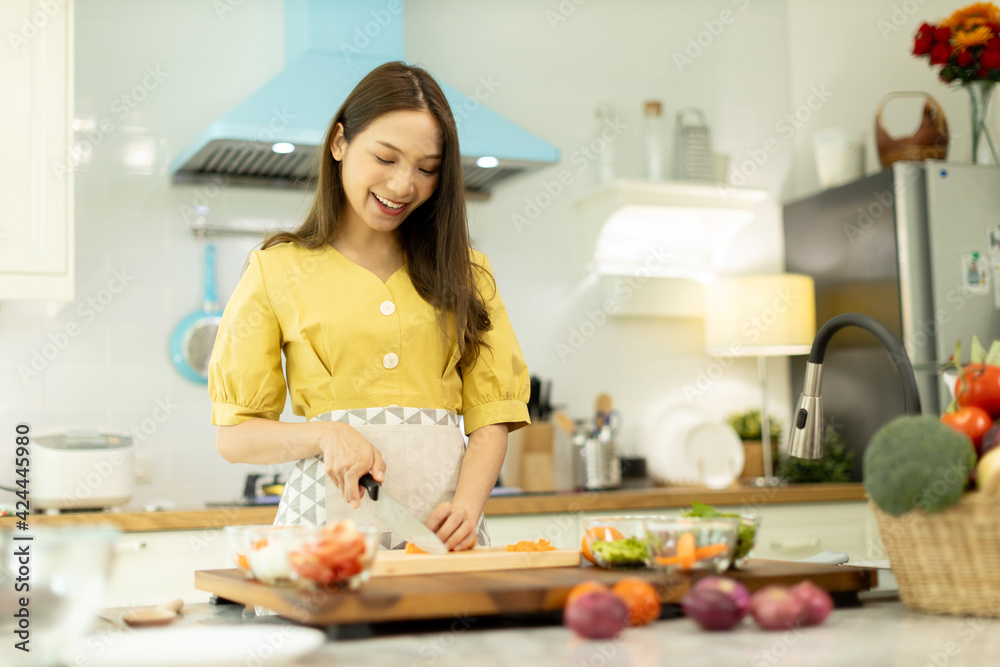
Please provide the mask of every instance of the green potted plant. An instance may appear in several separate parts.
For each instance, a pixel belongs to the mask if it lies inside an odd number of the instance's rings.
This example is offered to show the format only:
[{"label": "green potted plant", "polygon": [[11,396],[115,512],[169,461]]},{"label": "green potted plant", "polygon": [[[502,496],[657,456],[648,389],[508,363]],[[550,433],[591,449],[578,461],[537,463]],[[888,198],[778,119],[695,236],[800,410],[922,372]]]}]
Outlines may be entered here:
[{"label": "green potted plant", "polygon": [[824,433],[824,455],[819,459],[812,460],[793,457],[784,452],[779,455],[775,468],[776,475],[782,478],[789,483],[847,483],[852,481],[852,470],[854,458],[854,452],[848,449],[838,431],[831,425],[827,423]]},{"label": "green potted plant", "polygon": [[[755,408],[749,410],[730,414],[726,419],[729,424],[737,433],[743,442],[745,459],[742,477],[759,477],[764,475],[763,463],[762,422],[760,409]],[[772,461],[777,462],[777,445],[781,438],[782,430],[781,424],[769,418],[769,428],[772,451]]]}]

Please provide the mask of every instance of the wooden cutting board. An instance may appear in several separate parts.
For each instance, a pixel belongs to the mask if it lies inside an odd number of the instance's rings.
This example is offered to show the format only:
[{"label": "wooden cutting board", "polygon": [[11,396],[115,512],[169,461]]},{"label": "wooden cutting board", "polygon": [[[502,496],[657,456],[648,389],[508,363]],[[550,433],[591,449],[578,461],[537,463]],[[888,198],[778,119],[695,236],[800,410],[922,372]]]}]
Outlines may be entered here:
[{"label": "wooden cutting board", "polygon": [[370,574],[374,577],[447,573],[495,571],[576,566],[580,564],[581,552],[576,549],[558,549],[551,551],[529,552],[508,552],[504,546],[491,546],[487,547],[477,547],[471,550],[438,555],[426,554],[409,554],[399,550],[378,552]]},{"label": "wooden cutting board", "polygon": [[[287,585],[270,585],[247,579],[239,569],[195,571],[195,588],[244,605],[260,605],[297,622],[320,627],[329,625],[444,618],[472,619],[481,616],[558,611],[562,609],[570,589],[582,581],[595,579],[610,585],[624,577],[639,577],[653,583],[663,603],[679,603],[693,581],[708,573],[667,574],[659,570],[608,571],[588,566],[421,575],[382,576],[372,578],[355,592],[321,588],[310,592]],[[807,578],[831,593],[856,597],[858,591],[868,590],[877,584],[877,570],[863,567],[822,565],[781,561],[752,560],[746,569],[727,574],[743,582],[751,592],[770,584],[790,586]]]}]

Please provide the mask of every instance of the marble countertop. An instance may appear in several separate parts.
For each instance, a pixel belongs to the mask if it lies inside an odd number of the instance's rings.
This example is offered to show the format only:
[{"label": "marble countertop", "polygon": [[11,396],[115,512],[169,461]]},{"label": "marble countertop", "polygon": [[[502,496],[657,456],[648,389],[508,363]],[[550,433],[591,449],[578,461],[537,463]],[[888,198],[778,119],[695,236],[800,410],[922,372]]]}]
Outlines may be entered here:
[{"label": "marble countertop", "polygon": [[[910,613],[897,598],[872,597],[856,608],[837,609],[822,626],[784,632],[763,632],[749,618],[732,632],[712,633],[701,631],[688,618],[668,618],[640,628],[629,629],[613,640],[583,640],[559,624],[558,616],[545,618],[546,625],[526,625],[523,619],[497,619],[455,618],[432,623],[327,628],[327,643],[318,651],[295,664],[305,667],[331,664],[393,666],[547,665],[651,667],[666,664],[713,667],[724,665],[784,665],[790,667],[861,666],[949,666],[995,665],[1000,651],[1000,619],[963,618]],[[281,626],[290,623],[274,616],[259,616],[240,607],[202,604],[189,606],[176,624],[200,625],[257,623]],[[102,626],[96,632],[107,632],[110,626]],[[106,610],[105,615],[114,618],[114,610]]]}]

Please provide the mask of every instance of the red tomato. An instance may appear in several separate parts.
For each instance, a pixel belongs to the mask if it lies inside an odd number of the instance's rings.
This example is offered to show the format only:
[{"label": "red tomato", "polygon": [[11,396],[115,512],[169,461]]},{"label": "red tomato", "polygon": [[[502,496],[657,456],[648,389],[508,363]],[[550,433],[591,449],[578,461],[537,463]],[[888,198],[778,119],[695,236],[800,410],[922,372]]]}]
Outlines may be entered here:
[{"label": "red tomato", "polygon": [[294,551],[289,554],[289,563],[296,573],[303,577],[321,585],[327,585],[335,581],[336,572],[322,564],[312,555],[303,551]]},{"label": "red tomato", "polygon": [[[983,409],[994,419],[1000,417],[1000,367],[991,365],[979,364],[971,364],[963,369],[962,376],[956,381],[955,393],[959,407],[975,406]],[[963,389],[963,379],[966,385]]]},{"label": "red tomato", "polygon": [[318,558],[320,562],[329,567],[335,567],[344,562],[357,560],[364,552],[365,546],[361,535],[355,538],[325,539],[307,547],[310,553]]},{"label": "red tomato", "polygon": [[973,406],[967,406],[955,412],[942,415],[941,421],[957,431],[966,435],[971,439],[976,449],[977,456],[980,452],[983,435],[993,426],[993,421],[989,414],[981,408]]}]

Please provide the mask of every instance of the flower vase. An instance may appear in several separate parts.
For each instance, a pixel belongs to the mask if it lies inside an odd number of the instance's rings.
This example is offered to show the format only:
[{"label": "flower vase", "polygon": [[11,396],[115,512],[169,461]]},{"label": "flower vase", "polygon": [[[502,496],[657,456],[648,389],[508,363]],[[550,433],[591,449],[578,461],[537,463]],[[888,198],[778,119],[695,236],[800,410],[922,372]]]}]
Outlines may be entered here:
[{"label": "flower vase", "polygon": [[[963,86],[968,90],[970,98],[972,129],[972,163],[989,164],[989,156],[992,156],[994,164],[1000,165],[995,145],[988,128],[987,123],[988,109],[994,85],[993,81],[974,81]],[[980,146],[989,151],[988,155],[980,159]]]}]

